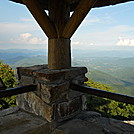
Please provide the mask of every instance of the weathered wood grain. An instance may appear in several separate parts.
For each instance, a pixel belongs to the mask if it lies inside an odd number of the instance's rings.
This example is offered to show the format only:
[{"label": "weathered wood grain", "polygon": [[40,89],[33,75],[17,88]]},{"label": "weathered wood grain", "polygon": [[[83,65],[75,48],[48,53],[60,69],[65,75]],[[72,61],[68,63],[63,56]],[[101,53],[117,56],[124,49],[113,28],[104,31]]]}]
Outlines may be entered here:
[{"label": "weathered wood grain", "polygon": [[67,39],[60,38],[56,39],[49,39],[48,44],[48,68],[51,69],[61,69],[70,68],[71,66],[71,59],[70,44],[70,39]]},{"label": "weathered wood grain", "polygon": [[80,1],[74,12],[69,20],[66,25],[63,31],[63,37],[66,38],[71,38],[71,37],[79,26],[86,16],[90,10],[96,2],[98,0],[80,0]]},{"label": "weathered wood grain", "polygon": [[54,25],[57,33],[57,38],[58,38],[62,37],[62,33],[65,26],[65,25],[69,19],[70,13],[70,7],[68,3],[66,1],[62,0],[49,0],[48,6],[49,10],[49,16],[51,21]]}]

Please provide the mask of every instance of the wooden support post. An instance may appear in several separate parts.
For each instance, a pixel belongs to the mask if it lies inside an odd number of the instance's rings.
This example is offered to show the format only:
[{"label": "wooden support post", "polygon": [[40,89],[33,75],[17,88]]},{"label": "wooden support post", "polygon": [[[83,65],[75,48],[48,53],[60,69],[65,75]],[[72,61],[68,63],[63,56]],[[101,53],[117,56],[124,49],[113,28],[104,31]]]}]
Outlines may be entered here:
[{"label": "wooden support post", "polygon": [[67,23],[63,31],[63,37],[66,38],[71,38],[71,37],[79,26],[86,16],[92,7],[93,7],[97,0],[80,0],[80,1],[73,14]]},{"label": "wooden support post", "polygon": [[51,21],[55,26],[57,34],[57,38],[61,38],[62,37],[62,33],[65,26],[65,25],[69,19],[70,15],[70,7],[68,3],[66,1],[62,0],[49,0],[49,17]]},{"label": "wooden support post", "polygon": [[56,29],[57,35],[57,37],[52,39],[49,39],[48,44],[48,65],[49,69],[61,69],[70,68],[71,66],[71,60],[70,43],[70,38],[63,38],[62,35],[63,30],[65,26],[65,25],[69,19],[70,13],[70,7],[68,3],[66,1],[62,0],[49,0],[49,17],[51,21],[54,25]]},{"label": "wooden support post", "polygon": [[85,17],[90,10],[96,2],[98,0],[80,0],[80,1],[73,14],[70,19],[70,1],[71,3],[75,0],[49,0],[48,2],[48,6],[49,16],[47,16],[47,15],[40,4],[39,1],[35,0],[22,0],[26,5],[30,11],[41,27],[48,37],[48,65],[49,69],[63,69],[70,68],[71,66],[71,60],[70,43],[70,39],[73,34]]},{"label": "wooden support post", "polygon": [[56,39],[49,39],[48,44],[48,68],[51,69],[61,69],[70,68],[71,66],[71,59],[70,44],[70,39],[58,38]]}]

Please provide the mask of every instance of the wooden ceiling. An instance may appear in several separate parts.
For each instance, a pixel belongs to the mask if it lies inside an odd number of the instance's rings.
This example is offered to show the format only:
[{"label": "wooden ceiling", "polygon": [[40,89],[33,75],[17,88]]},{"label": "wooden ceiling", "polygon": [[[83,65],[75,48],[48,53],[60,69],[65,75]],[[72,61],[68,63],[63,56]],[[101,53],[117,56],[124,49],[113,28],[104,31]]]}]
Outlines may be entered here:
[{"label": "wooden ceiling", "polygon": [[[97,0],[96,4],[92,7],[94,8],[97,7],[101,7],[105,6],[114,5],[121,3],[132,1],[134,1],[134,0]],[[72,11],[74,11],[80,0],[64,0],[66,1],[70,4],[71,10]],[[43,6],[44,10],[48,10],[48,1],[50,0],[38,0],[42,6]],[[23,4],[22,0],[9,0],[12,1]]]}]

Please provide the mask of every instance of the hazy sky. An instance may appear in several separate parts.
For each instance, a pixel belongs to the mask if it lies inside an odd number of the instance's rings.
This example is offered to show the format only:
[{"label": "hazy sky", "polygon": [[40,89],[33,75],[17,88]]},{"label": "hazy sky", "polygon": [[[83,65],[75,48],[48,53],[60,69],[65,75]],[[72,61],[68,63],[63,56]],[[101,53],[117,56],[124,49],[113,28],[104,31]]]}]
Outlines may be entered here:
[{"label": "hazy sky", "polygon": [[[83,49],[130,49],[130,50],[134,49],[134,2],[129,2],[124,4],[119,4],[115,6],[112,6],[100,8],[95,8],[90,11],[88,15],[84,21],[77,30],[75,34],[73,35],[72,40],[72,48]],[[12,48],[35,49],[42,49],[47,48],[47,38],[46,36],[33,18],[30,13],[25,6],[11,2],[7,0],[1,0],[0,3],[0,49]]]}]

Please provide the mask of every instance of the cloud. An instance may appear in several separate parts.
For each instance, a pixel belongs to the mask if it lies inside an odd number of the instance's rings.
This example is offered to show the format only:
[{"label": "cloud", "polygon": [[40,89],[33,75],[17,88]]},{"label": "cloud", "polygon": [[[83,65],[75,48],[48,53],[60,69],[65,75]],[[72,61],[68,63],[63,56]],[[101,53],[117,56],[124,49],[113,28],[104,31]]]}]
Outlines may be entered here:
[{"label": "cloud", "polygon": [[33,31],[37,29],[34,25],[35,24],[29,23],[23,23],[25,24],[21,23],[17,23],[13,22],[15,23],[9,23],[4,22],[0,23],[0,30],[1,28],[0,32],[2,35],[2,33],[7,34],[11,34],[15,33],[13,34],[20,32],[21,30],[21,32],[25,31],[25,32],[29,30],[29,31]]},{"label": "cloud", "polygon": [[25,18],[21,18],[20,21],[25,22],[33,22],[33,19]]},{"label": "cloud", "polygon": [[123,39],[121,37],[117,43],[117,46],[134,46],[134,39]]},{"label": "cloud", "polygon": [[36,37],[33,37],[33,35],[29,33],[24,33],[20,34],[18,38],[12,39],[11,38],[11,43],[20,44],[47,44],[47,41],[44,39]]},{"label": "cloud", "polygon": [[70,44],[75,45],[79,45],[81,43],[78,41],[72,41],[72,43]]},{"label": "cloud", "polygon": [[111,28],[111,32],[125,33],[128,32],[134,31],[134,27],[126,25],[118,25],[116,26],[115,26]]},{"label": "cloud", "polygon": [[92,25],[99,22],[100,20],[100,19],[96,17],[93,17],[89,18],[89,17],[83,21],[83,26],[87,26]]},{"label": "cloud", "polygon": [[133,40],[131,39],[134,39],[134,38],[131,37],[133,37],[134,33],[134,28],[133,26],[121,25],[116,25],[114,26],[109,27],[105,28],[105,26],[102,31],[101,29],[100,31],[99,26],[97,26],[93,29],[95,30],[88,30],[84,31],[84,30],[80,32],[76,32],[78,33],[74,35],[73,40],[76,42],[80,42],[81,46],[81,48],[85,48],[85,49],[92,46],[96,46],[100,47],[105,46],[111,47],[112,46],[117,46],[117,43],[118,37],[123,37],[127,39],[129,39],[129,45],[133,46]]},{"label": "cloud", "polygon": [[20,35],[21,38],[25,40],[26,39],[30,38],[32,35],[29,33],[24,33]]},{"label": "cloud", "polygon": [[115,17],[113,17],[107,13],[106,13],[102,16],[101,14],[100,19],[100,24],[104,24],[109,25],[109,24],[113,24],[117,21],[113,18]]},{"label": "cloud", "polygon": [[90,15],[90,14],[85,18],[83,22],[83,26],[87,26],[99,24],[103,25],[106,24],[106,25],[115,23],[116,22],[115,19],[108,14],[107,13],[102,16]]}]

